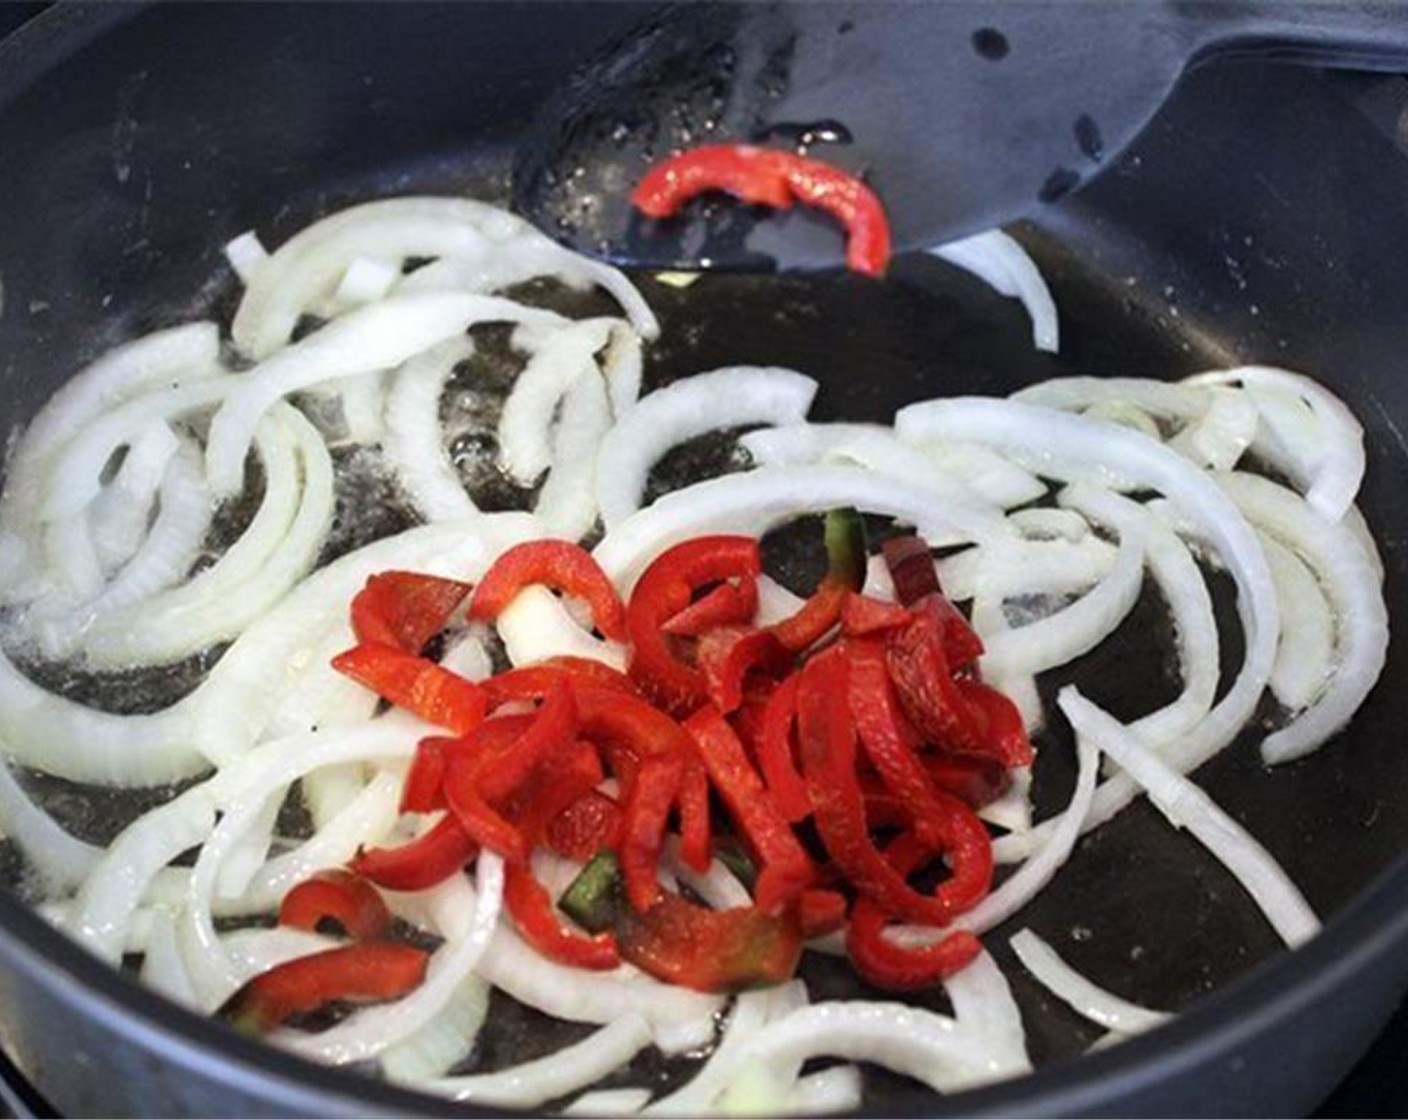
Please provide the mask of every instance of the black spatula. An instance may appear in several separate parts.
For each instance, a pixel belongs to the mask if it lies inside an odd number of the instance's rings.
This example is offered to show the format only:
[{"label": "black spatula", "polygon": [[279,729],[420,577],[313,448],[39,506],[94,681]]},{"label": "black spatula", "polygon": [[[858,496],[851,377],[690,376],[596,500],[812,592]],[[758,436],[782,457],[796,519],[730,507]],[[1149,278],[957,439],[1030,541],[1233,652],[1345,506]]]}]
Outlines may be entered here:
[{"label": "black spatula", "polygon": [[659,9],[568,81],[524,138],[513,174],[516,209],[565,243],[613,261],[651,267],[816,268],[841,264],[843,239],[825,218],[800,210],[774,216],[715,199],[694,201],[679,218],[654,223],[631,212],[627,195],[650,162],[700,143],[744,141],[803,150],[865,177],[888,208],[897,248],[928,247],[1032,213],[1096,177],[1151,119],[1185,68],[1211,57],[1242,53],[1341,67],[1408,70],[1408,7],[1402,4],[1127,2],[818,2],[794,3],[691,3]]}]

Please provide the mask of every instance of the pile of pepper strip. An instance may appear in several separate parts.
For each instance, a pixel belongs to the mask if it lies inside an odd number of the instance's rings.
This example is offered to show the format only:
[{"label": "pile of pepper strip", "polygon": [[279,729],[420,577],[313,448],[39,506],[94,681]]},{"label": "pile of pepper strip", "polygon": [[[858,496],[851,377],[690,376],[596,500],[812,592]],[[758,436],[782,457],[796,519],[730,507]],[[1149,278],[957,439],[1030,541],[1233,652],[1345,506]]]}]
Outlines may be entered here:
[{"label": "pile of pepper strip", "polygon": [[[865,541],[860,516],[848,509],[826,515],[828,573],[796,614],[770,626],[756,625],[760,544],[745,536],[701,536],[670,548],[645,569],[626,605],[588,552],[563,541],[528,542],[504,553],[477,587],[414,572],[373,575],[351,606],[356,645],[332,663],[388,701],[447,731],[420,742],[404,783],[402,811],[443,814],[429,830],[405,846],[359,850],[348,876],[322,882],[322,906],[355,934],[356,900],[323,897],[373,884],[396,891],[424,890],[461,871],[485,848],[504,857],[506,908],[519,933],[542,954],[571,966],[606,970],[625,960],[668,982],[709,992],[782,982],[794,972],[805,939],[845,928],[848,954],[864,979],[897,991],[928,986],[966,965],[980,950],[975,936],[960,930],[923,949],[901,948],[882,935],[894,920],[944,926],[986,896],[993,870],[989,835],[973,810],[1005,790],[1009,769],[1031,763],[1031,748],[1014,704],[977,677],[982,644],[959,611],[941,595],[926,543],[912,536],[885,542],[899,603],[864,597]],[[581,658],[554,658],[473,683],[422,655],[467,601],[466,617],[490,622],[526,587],[536,583],[586,602],[601,636],[629,643],[628,673]],[[754,905],[715,912],[661,885],[658,867],[672,826],[682,862],[701,873],[721,857],[751,885]],[[557,904],[532,872],[531,855],[542,846],[587,866]],[[947,866],[935,889],[912,886],[916,873]]]}]

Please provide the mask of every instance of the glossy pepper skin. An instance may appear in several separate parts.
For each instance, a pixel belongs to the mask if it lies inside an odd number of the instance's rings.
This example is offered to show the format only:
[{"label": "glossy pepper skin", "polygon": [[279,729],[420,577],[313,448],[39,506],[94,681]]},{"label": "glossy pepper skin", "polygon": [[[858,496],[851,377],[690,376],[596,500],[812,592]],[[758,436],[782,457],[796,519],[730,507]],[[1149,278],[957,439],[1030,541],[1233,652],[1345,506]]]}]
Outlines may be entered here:
[{"label": "glossy pepper skin", "polygon": [[543,540],[522,543],[509,549],[496,560],[475,589],[468,613],[471,618],[489,621],[495,619],[524,588],[537,583],[582,599],[589,605],[596,628],[608,639],[621,640],[624,636],[624,609],[614,586],[591,555],[579,546],[565,541]]},{"label": "glossy pepper skin", "polygon": [[796,201],[822,210],[835,217],[847,233],[846,267],[865,275],[879,278],[886,271],[891,251],[891,237],[888,222],[878,197],[860,179],[833,166],[795,153],[740,144],[701,146],[662,160],[650,169],[631,194],[632,204],[648,216],[659,219],[673,216],[688,201],[705,192],[723,191],[749,204],[787,210]]}]

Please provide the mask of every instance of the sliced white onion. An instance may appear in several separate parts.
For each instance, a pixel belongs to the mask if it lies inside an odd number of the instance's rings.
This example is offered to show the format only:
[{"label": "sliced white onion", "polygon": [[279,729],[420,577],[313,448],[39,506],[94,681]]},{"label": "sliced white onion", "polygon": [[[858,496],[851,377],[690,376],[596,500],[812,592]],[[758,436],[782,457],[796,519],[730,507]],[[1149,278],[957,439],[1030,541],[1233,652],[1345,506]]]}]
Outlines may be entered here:
[{"label": "sliced white onion", "polygon": [[1026,1048],[1026,1036],[1020,1011],[1003,971],[985,950],[966,967],[943,982],[956,1019],[963,1029],[981,1039],[987,1050],[987,1077],[994,1081],[1030,1072],[1032,1067]]},{"label": "sliced white onion", "polygon": [[334,302],[346,306],[360,305],[374,302],[386,297],[402,275],[399,263],[382,258],[359,256],[348,265],[333,295]]},{"label": "sliced white onion", "polygon": [[389,1080],[413,1085],[423,1079],[442,1076],[470,1053],[487,1016],[491,987],[480,977],[472,973],[463,980],[439,1015],[407,1038],[387,1048],[380,1056],[381,1070]]},{"label": "sliced white onion", "polygon": [[154,907],[151,928],[147,936],[140,976],[143,984],[172,1001],[186,1007],[195,1008],[197,1003],[190,979],[181,956],[175,918],[172,911],[164,907]]},{"label": "sliced white onion", "polygon": [[492,1073],[429,1080],[419,1086],[422,1090],[460,1101],[468,1101],[501,1107],[532,1108],[552,1099],[578,1091],[598,1081],[627,1063],[651,1041],[651,1027],[640,1014],[629,1012],[578,1043],[561,1049],[539,1059]]},{"label": "sliced white onion", "polygon": [[[1340,399],[1321,384],[1301,374],[1273,367],[1249,366],[1206,373],[1187,379],[1193,385],[1241,384],[1257,404],[1266,433],[1254,447],[1306,490],[1306,499],[1313,510],[1332,523],[1341,520],[1352,505],[1363,477],[1365,466],[1362,426]],[[1303,419],[1288,397],[1308,412],[1308,423]]]},{"label": "sliced white onion", "polygon": [[799,1077],[787,1095],[783,1111],[789,1115],[817,1117],[860,1110],[863,1098],[862,1074],[856,1065],[842,1064]]},{"label": "sliced white onion", "polygon": [[663,496],[610,531],[593,552],[600,566],[627,592],[650,559],[674,543],[708,532],[732,531],[759,535],[795,517],[845,506],[885,515],[910,523],[926,538],[951,535],[974,541],[1013,535],[1011,527],[989,509],[969,507],[943,492],[917,486],[897,488],[891,480],[860,468],[837,466],[771,467],[709,479]]},{"label": "sliced white onion", "polygon": [[1315,750],[1349,721],[1372,689],[1385,663],[1388,640],[1388,612],[1370,561],[1354,533],[1342,523],[1327,522],[1296,494],[1262,477],[1241,473],[1219,474],[1218,481],[1257,527],[1285,542],[1307,561],[1319,580],[1339,622],[1336,646],[1337,667],[1331,682],[1315,703],[1286,726],[1263,740],[1261,757],[1270,764],[1288,761]]},{"label": "sliced white onion", "polygon": [[661,983],[626,965],[610,971],[590,971],[568,967],[540,956],[507,927],[500,926],[479,968],[480,973],[516,1000],[556,1018],[576,1022],[607,1024],[618,1020],[624,1007],[639,1013],[650,1022],[655,1044],[668,1052],[682,1052],[708,1043],[713,1038],[713,1015],[723,1004],[723,998]]},{"label": "sliced white onion", "polygon": [[420,514],[430,521],[470,518],[478,511],[443,448],[439,411],[441,396],[457,365],[474,354],[474,343],[466,336],[456,335],[409,359],[395,372],[385,407],[386,427],[383,449],[405,491]]},{"label": "sliced white onion", "polygon": [[498,432],[501,466],[521,486],[531,486],[553,462],[551,426],[565,396],[582,378],[601,377],[595,355],[606,345],[611,320],[595,319],[547,330],[531,325],[519,328],[514,335],[514,347],[528,350],[530,357],[504,402]]},{"label": "sliced white onion", "polygon": [[936,562],[936,571],[947,598],[960,601],[980,596],[1001,599],[1023,596],[1079,594],[1110,578],[1118,555],[1117,547],[1091,533],[1076,543],[1062,538],[1046,540],[1007,539],[947,556]]},{"label": "sliced white onion", "polygon": [[1259,417],[1257,406],[1244,392],[1220,388],[1211,390],[1211,402],[1206,411],[1195,421],[1191,422],[1169,441],[1168,445],[1202,467],[1223,470],[1232,469],[1255,438]]},{"label": "sliced white onion", "polygon": [[597,454],[602,438],[612,425],[612,410],[605,383],[594,374],[580,379],[564,396],[561,415],[552,436],[552,464],[534,507],[534,512],[550,530],[568,539],[577,540],[584,536],[597,521],[596,487],[595,483]]},{"label": "sliced white onion", "polygon": [[93,504],[88,513],[94,545],[104,572],[110,573],[130,559],[137,550],[146,534],[152,510],[168,464],[181,445],[180,440],[165,421],[156,421],[140,433],[128,449],[116,476]]},{"label": "sliced white onion", "polygon": [[1019,298],[1031,317],[1034,347],[1053,354],[1059,351],[1059,333],[1057,313],[1053,298],[1039,270],[1022,245],[1009,235],[999,230],[989,230],[931,249],[933,254],[975,275],[1004,296]]},{"label": "sliced white onion", "polygon": [[1297,711],[1308,707],[1321,693],[1334,672],[1335,623],[1330,605],[1314,574],[1296,554],[1272,538],[1265,537],[1263,543],[1276,587],[1282,618],[1282,635],[1269,685],[1276,698],[1287,707]]},{"label": "sliced white onion", "polygon": [[1130,1002],[1100,987],[1066,963],[1050,945],[1029,929],[1023,929],[1011,937],[1010,945],[1019,960],[1040,983],[1085,1018],[1110,1030],[1130,1034],[1152,1029],[1173,1018],[1169,1013],[1153,1010]]},{"label": "sliced white onion", "polygon": [[712,430],[756,424],[794,424],[803,419],[816,393],[816,380],[790,370],[774,367],[739,366],[722,368],[680,380],[644,396],[602,439],[597,462],[597,503],[608,532],[617,527],[639,508],[650,468],[671,447]]},{"label": "sliced white onion", "polygon": [[248,230],[226,243],[222,249],[231,267],[241,282],[247,286],[257,271],[270,257],[254,230]]},{"label": "sliced white onion", "polygon": [[1086,699],[1073,687],[1063,689],[1058,701],[1081,742],[1089,741],[1109,756],[1148,792],[1152,801],[1176,828],[1186,828],[1239,880],[1289,947],[1299,946],[1320,930],[1320,923],[1304,897],[1273,857],[1239,824],[1224,812],[1203,790],[1165,764],[1122,725]]},{"label": "sliced white onion", "polygon": [[73,836],[31,799],[6,763],[0,759],[0,826],[5,836],[17,844],[29,863],[38,871],[48,892],[55,895],[65,894],[85,880],[102,854],[102,850]]},{"label": "sliced white onion", "polygon": [[1133,405],[1146,414],[1187,424],[1195,422],[1205,414],[1212,402],[1211,389],[1186,381],[1175,384],[1141,378],[1074,376],[1054,379],[1028,386],[1012,395],[1011,400],[1068,411],[1081,411],[1102,405]]},{"label": "sliced white onion", "polygon": [[635,1115],[650,1101],[651,1091],[643,1088],[624,1088],[595,1090],[582,1094],[563,1109],[563,1114],[570,1116],[605,1117],[620,1117]]},{"label": "sliced white onion", "polygon": [[758,598],[758,606],[754,623],[760,627],[771,625],[795,614],[804,605],[805,600],[765,574],[760,574],[757,580]]},{"label": "sliced white onion", "polygon": [[536,663],[555,656],[587,657],[624,671],[627,651],[622,644],[597,638],[580,626],[563,601],[542,586],[530,586],[519,593],[499,617],[496,624],[510,661],[516,666]]}]

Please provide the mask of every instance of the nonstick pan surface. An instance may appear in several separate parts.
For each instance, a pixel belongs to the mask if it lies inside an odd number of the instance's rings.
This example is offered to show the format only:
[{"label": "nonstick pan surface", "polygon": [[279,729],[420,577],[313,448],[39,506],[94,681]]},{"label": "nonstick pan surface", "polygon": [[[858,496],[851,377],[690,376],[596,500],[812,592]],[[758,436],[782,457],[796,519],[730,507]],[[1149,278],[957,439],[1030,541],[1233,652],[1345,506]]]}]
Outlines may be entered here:
[{"label": "nonstick pan surface", "polygon": [[[792,365],[823,381],[816,416],[881,421],[906,401],[939,394],[1002,393],[1062,372],[1172,377],[1251,360],[1310,371],[1342,394],[1366,426],[1370,468],[1362,505],[1384,553],[1391,618],[1404,615],[1408,388],[1400,368],[1408,351],[1408,171],[1397,130],[1408,82],[1230,64],[1192,74],[1154,127],[1104,180],[1018,231],[1051,281],[1063,324],[1059,358],[1033,352],[1022,310],[932,258],[902,259],[884,286],[851,277],[709,277],[684,292],[641,281],[664,326],[647,365],[657,382],[731,362]],[[513,134],[562,72],[634,13],[616,6],[280,7],[247,6],[53,10],[0,51],[0,348],[6,426],[21,421],[83,360],[123,337],[210,311],[228,315],[236,290],[217,247],[251,225],[272,245],[333,207],[388,194],[438,190],[502,198]],[[1170,1028],[1074,1063],[1096,1035],[1037,988],[1004,952],[1006,928],[987,940],[1011,975],[1042,1073],[945,1102],[881,1074],[872,1080],[867,1113],[1292,1112],[1310,1108],[1348,1068],[1400,994],[1408,967],[1408,710],[1401,643],[1394,642],[1380,687],[1346,734],[1306,761],[1268,772],[1246,738],[1203,769],[1197,778],[1277,856],[1330,924],[1322,938],[1289,957],[1235,883],[1197,845],[1140,804],[1087,839],[1053,886],[1020,916],[1075,965],[1115,990],[1155,1006],[1190,1009]],[[312,1070],[170,1008],[67,945],[9,896],[0,896],[0,1041],[64,1112],[442,1112],[445,1106],[341,1074]],[[1168,642],[1161,604],[1149,594],[1115,640],[1046,685],[1073,679],[1118,714],[1148,710],[1178,689],[1156,646]],[[484,1046],[485,1067],[527,1059],[569,1036],[505,1003]],[[1064,802],[1072,778],[1068,744],[1058,732],[1046,740],[1036,799],[1047,812]],[[815,997],[861,992],[855,981],[823,964],[809,967]],[[115,829],[122,806],[101,807],[74,825],[98,837]],[[716,453],[705,443],[664,465],[659,484]],[[784,574],[801,574],[808,557],[778,541]],[[639,1074],[668,1081],[679,1068],[646,1062]]]}]

